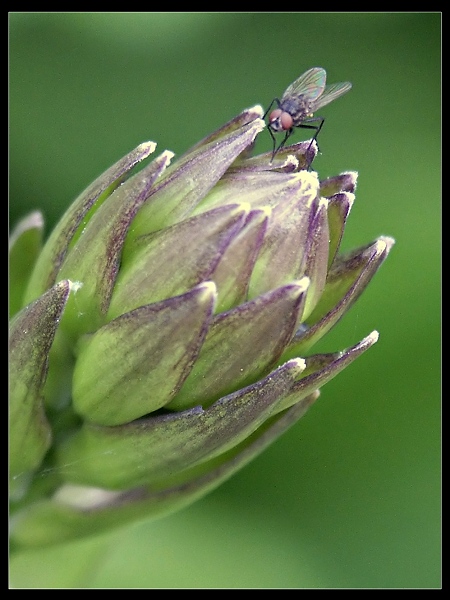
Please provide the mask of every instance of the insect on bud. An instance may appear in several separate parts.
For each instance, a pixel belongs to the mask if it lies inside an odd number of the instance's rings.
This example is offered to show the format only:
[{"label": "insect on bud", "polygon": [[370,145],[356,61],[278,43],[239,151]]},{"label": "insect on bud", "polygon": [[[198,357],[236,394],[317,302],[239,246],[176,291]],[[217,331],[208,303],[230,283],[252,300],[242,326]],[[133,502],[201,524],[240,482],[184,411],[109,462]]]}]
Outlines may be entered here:
[{"label": "insect on bud", "polygon": [[[272,160],[280,149],[284,147],[287,140],[293,132],[294,127],[311,129],[315,131],[311,143],[316,140],[324,122],[324,118],[319,116],[314,117],[314,112],[350,90],[352,86],[350,82],[346,82],[326,85],[326,71],[322,68],[315,67],[308,70],[289,86],[285,91],[281,99],[274,98],[264,116],[268,114],[273,104],[277,104],[278,108],[270,113],[268,129],[273,141],[273,149]],[[286,131],[285,136],[277,149],[274,132]]]}]

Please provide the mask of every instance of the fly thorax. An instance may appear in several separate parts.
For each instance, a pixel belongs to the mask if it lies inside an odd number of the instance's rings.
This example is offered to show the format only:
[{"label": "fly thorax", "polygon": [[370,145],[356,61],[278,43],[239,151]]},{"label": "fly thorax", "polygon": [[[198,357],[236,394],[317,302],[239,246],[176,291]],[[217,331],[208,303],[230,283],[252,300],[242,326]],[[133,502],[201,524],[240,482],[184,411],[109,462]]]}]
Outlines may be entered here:
[{"label": "fly thorax", "polygon": [[281,102],[280,106],[281,110],[289,113],[292,117],[294,121],[298,121],[302,120],[310,115],[313,111],[313,103],[302,95],[297,96],[289,97]]}]

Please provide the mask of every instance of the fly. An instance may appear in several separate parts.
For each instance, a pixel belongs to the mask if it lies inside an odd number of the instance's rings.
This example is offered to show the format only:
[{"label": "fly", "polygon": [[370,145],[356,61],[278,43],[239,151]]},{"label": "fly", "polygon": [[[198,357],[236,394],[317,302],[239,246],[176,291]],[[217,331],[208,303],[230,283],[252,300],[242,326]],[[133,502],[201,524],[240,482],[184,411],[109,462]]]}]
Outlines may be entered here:
[{"label": "fly", "polygon": [[[322,68],[315,67],[308,70],[288,87],[280,100],[276,98],[272,101],[264,116],[268,114],[274,102],[279,106],[270,113],[268,129],[273,141],[272,161],[279,150],[284,147],[287,140],[293,132],[295,127],[315,130],[311,143],[316,139],[323,125],[325,118],[318,116],[314,117],[314,113],[319,109],[342,95],[351,89],[352,85],[350,82],[344,82],[326,85],[326,71]],[[285,132],[284,138],[277,149],[274,133]]]}]

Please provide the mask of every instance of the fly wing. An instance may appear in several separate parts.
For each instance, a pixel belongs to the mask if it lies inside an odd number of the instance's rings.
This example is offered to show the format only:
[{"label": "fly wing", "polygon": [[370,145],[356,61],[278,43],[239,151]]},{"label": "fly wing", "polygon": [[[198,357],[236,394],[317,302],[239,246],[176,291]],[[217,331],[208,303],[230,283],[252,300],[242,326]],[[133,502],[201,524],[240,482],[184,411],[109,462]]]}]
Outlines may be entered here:
[{"label": "fly wing", "polygon": [[326,71],[322,68],[315,67],[310,69],[303,74],[286,89],[281,100],[282,102],[287,98],[301,95],[306,97],[310,101],[318,99],[325,90],[326,76]]},{"label": "fly wing", "polygon": [[340,83],[331,84],[326,86],[323,92],[315,101],[312,109],[314,112],[341,96],[351,89],[352,85],[350,82],[342,82]]}]

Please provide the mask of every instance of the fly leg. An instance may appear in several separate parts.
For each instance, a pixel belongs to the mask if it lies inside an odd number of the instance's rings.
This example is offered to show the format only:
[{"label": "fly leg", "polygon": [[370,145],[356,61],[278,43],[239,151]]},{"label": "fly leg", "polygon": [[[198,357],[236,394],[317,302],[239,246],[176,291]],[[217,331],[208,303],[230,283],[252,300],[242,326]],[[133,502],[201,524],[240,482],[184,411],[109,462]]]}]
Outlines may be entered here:
[{"label": "fly leg", "polygon": [[279,108],[280,106],[280,102],[278,98],[274,98],[276,99],[273,99],[268,108],[264,114],[262,118],[264,120],[271,109],[274,103],[276,102]]},{"label": "fly leg", "polygon": [[[313,142],[317,140],[318,135],[324,123],[325,119],[322,117],[313,117],[306,119],[306,123],[305,121],[298,125],[299,128],[313,129],[315,132],[308,147],[305,155],[307,156]],[[319,125],[313,125],[308,123],[319,122]],[[310,168],[311,164],[310,162],[308,169]],[[318,145],[317,147],[318,151],[319,149]]]},{"label": "fly leg", "polygon": [[[322,117],[312,117],[307,119],[298,125],[297,127],[301,128],[314,129],[315,133],[308,148],[308,151],[313,141],[316,141],[319,133],[324,123],[325,119]],[[309,123],[313,123],[316,122],[320,122],[320,124],[318,125],[312,125]]]},{"label": "fly leg", "polygon": [[286,142],[292,133],[293,132],[293,128],[287,130],[283,140],[282,141],[276,150],[275,151],[276,144],[275,135],[274,137],[273,133],[269,127],[269,132],[272,138],[274,143],[272,156],[271,161],[272,163],[276,154],[285,146]]}]

